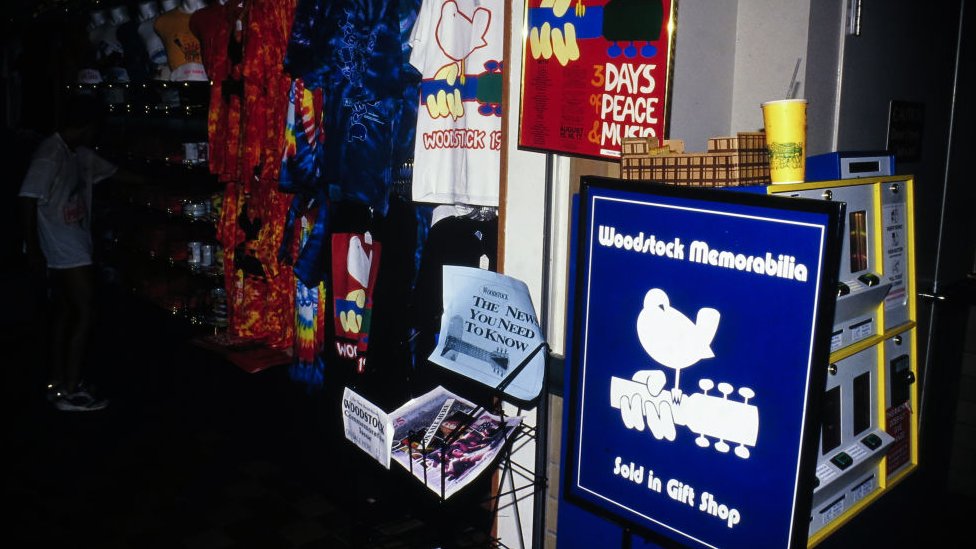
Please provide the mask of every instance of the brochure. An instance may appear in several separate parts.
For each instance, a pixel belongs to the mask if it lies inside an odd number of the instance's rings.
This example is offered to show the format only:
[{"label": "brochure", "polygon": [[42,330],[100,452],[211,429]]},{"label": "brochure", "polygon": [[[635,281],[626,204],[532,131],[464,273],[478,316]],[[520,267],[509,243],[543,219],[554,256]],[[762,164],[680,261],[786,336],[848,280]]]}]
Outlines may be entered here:
[{"label": "brochure", "polygon": [[[546,358],[545,342],[526,284],[518,279],[477,268],[454,266],[444,266],[443,271],[443,298],[444,308],[438,345],[428,360],[438,365],[493,388],[507,383],[502,392],[514,401],[531,403],[541,395]],[[510,380],[505,382],[515,370],[528,360],[528,364]]]},{"label": "brochure", "polygon": [[343,422],[345,437],[388,469],[390,468],[390,450],[393,437],[393,432],[389,417],[384,411],[347,387],[344,391],[342,401]]}]

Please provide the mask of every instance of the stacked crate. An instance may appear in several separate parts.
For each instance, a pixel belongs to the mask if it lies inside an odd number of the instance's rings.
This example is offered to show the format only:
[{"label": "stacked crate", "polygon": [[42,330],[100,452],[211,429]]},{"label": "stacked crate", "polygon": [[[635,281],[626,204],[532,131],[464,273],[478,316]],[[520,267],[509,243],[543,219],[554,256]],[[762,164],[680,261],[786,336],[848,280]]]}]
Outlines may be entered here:
[{"label": "stacked crate", "polygon": [[708,153],[685,153],[683,143],[677,140],[660,142],[655,138],[641,138],[625,139],[622,144],[621,171],[623,179],[655,181],[684,186],[708,187],[758,185],[769,184],[769,165],[763,132],[741,132],[732,137],[716,137],[708,140]]}]

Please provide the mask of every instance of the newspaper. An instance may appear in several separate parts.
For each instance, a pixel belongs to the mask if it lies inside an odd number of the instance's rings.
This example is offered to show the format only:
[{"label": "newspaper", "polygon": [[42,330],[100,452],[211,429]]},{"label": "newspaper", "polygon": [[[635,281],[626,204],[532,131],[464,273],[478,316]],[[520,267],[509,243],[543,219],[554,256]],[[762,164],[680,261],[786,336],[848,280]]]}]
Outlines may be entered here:
[{"label": "newspaper", "polygon": [[[456,266],[443,266],[443,298],[444,308],[438,345],[429,358],[433,363],[493,388],[498,387],[504,382],[509,384],[502,391],[513,400],[528,403],[535,401],[541,393],[547,352],[538,348],[545,342],[526,284],[518,279],[481,269]],[[525,361],[529,362],[518,374],[513,373]]]},{"label": "newspaper", "polygon": [[392,458],[433,491],[446,499],[465,486],[491,466],[493,462],[522,420],[520,416],[501,418],[442,388],[438,387],[423,396],[413,399],[390,414],[393,426]]}]

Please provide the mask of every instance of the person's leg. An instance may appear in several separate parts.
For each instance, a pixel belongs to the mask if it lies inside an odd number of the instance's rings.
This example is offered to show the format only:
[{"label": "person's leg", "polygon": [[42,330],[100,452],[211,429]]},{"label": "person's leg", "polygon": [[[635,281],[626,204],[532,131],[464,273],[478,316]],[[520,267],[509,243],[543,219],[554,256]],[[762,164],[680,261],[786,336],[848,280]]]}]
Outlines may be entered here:
[{"label": "person's leg", "polygon": [[66,392],[74,392],[82,378],[82,366],[87,350],[92,324],[94,304],[94,283],[93,270],[90,266],[68,269],[55,269],[51,271],[56,293],[55,304],[54,330],[52,343],[54,375]]},{"label": "person's leg", "polygon": [[49,390],[60,392],[64,390],[67,328],[69,324],[68,315],[69,308],[67,300],[67,291],[63,286],[63,278],[58,270],[48,270],[48,280],[50,295],[50,302],[48,314],[48,338],[46,351],[49,364]]}]

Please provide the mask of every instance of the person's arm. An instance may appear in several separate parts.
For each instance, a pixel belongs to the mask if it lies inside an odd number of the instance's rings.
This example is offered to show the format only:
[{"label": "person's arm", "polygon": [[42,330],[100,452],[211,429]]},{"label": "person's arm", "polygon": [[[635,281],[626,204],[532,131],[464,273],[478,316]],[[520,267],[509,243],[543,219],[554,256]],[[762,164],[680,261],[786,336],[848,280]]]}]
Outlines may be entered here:
[{"label": "person's arm", "polygon": [[137,172],[132,171],[109,161],[90,149],[79,149],[78,154],[80,156],[84,155],[84,161],[91,166],[90,172],[93,178],[93,183],[106,182],[117,183],[123,187],[127,187],[144,185],[150,182],[149,178]]},{"label": "person's arm", "polygon": [[21,223],[24,239],[26,256],[28,268],[36,274],[40,274],[44,272],[46,268],[46,260],[40,247],[38,232],[37,215],[37,206],[38,198],[21,196],[18,198]]},{"label": "person's arm", "polygon": [[61,170],[60,151],[63,146],[60,139],[48,138],[36,148],[18,194],[18,214],[23,235],[27,264],[33,273],[42,276],[45,272],[47,263],[41,248],[38,221],[38,206],[48,200],[51,188]]},{"label": "person's arm", "polygon": [[116,182],[124,186],[131,186],[144,185],[150,182],[149,178],[140,173],[135,172],[122,167],[117,167],[114,173],[107,179],[110,181]]}]

